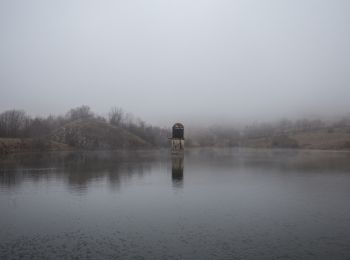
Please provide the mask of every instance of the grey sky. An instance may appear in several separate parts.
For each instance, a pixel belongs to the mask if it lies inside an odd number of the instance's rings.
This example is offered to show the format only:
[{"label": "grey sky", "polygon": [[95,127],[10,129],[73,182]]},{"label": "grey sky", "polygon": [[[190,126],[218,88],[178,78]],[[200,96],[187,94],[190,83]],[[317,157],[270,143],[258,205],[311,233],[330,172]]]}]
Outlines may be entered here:
[{"label": "grey sky", "polygon": [[102,114],[108,111],[111,106],[117,105],[149,122],[162,125],[179,120],[186,123],[225,120],[251,120],[312,115],[336,115],[350,112],[350,1],[294,0],[287,1],[279,0],[244,0],[240,1],[200,0],[126,0],[122,1],[108,0],[40,0],[0,0],[0,109],[21,108],[34,115],[45,115],[49,113],[62,113],[70,108],[83,104],[91,105],[92,109]]}]

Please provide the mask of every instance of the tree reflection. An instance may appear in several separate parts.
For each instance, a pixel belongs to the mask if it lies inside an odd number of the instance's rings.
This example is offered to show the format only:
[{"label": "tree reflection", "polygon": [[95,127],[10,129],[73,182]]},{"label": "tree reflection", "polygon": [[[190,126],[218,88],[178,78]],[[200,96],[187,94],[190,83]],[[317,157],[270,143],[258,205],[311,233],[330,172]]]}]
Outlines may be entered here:
[{"label": "tree reflection", "polygon": [[[143,151],[108,151],[104,152],[98,151],[83,152],[39,153],[15,154],[0,157],[0,189],[15,189],[25,181],[40,182],[56,180],[66,184],[70,191],[83,192],[87,190],[91,183],[103,181],[113,189],[119,189],[121,185],[135,177],[142,177],[152,172],[153,167],[161,165],[170,165],[170,155],[168,150],[145,150]],[[235,149],[194,149],[186,151],[186,163],[190,169],[205,168],[209,171],[214,171],[227,168],[230,173],[233,169],[247,170],[251,172],[259,172],[263,170],[285,174],[292,173],[309,174],[350,173],[350,152],[283,150],[277,149],[273,150]],[[184,170],[184,156],[174,154],[171,158],[172,166],[172,185],[177,188],[183,188]]]},{"label": "tree reflection", "polygon": [[138,176],[142,177],[145,173],[150,172],[153,164],[162,160],[165,158],[160,151],[131,151],[125,152],[121,151],[91,152],[79,152],[47,153],[15,154],[0,158],[0,187],[9,188],[15,188],[22,183],[23,179],[29,179],[33,182],[38,182],[49,178],[53,178],[67,183],[70,191],[75,191],[80,193],[86,190],[90,183],[105,179],[112,188],[119,188],[121,183],[129,179],[134,176]]}]

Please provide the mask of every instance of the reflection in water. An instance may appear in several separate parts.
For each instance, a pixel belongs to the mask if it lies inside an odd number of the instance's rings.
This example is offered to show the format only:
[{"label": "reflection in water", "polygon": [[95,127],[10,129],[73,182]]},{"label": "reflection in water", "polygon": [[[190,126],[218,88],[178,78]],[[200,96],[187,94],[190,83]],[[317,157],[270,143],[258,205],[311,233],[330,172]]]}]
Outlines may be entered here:
[{"label": "reflection in water", "polygon": [[[51,153],[11,155],[0,158],[0,259],[263,259],[349,259],[350,253],[350,153],[324,151],[231,149],[186,149],[186,162],[183,156],[171,156],[168,150]],[[184,167],[186,167],[186,189],[181,189],[184,185]]]},{"label": "reflection in water", "polygon": [[284,173],[290,172],[313,173],[346,172],[350,172],[350,152],[342,151],[303,150],[291,149],[250,149],[246,148],[242,149],[222,149],[218,148],[214,149],[209,148],[207,149],[202,149],[188,150],[187,157],[194,164],[208,167],[234,169],[240,168],[247,169],[253,169],[258,171],[265,170],[275,170]]},{"label": "reflection in water", "polygon": [[182,154],[178,154],[180,155],[172,155],[172,178],[173,186],[178,188],[182,188],[183,186],[183,180],[184,162],[184,155]]},{"label": "reflection in water", "polygon": [[[121,182],[137,176],[141,177],[148,173],[151,173],[153,168],[160,164],[172,163],[172,182],[174,187],[183,187],[184,155],[171,155],[163,150],[152,151],[124,151],[43,153],[15,154],[0,157],[0,188],[12,189],[20,185],[23,181],[28,180],[35,182],[51,179],[60,180],[67,184],[70,191],[83,192],[87,190],[90,183],[100,180],[105,180],[111,188],[118,189]],[[187,151],[187,162],[191,166],[198,166],[217,169],[251,169],[260,171],[264,169],[269,171],[274,170],[282,173],[295,172],[309,173],[350,172],[350,153],[342,152],[283,150],[226,149],[196,149]]]},{"label": "reflection in water", "polygon": [[20,185],[25,180],[29,180],[33,182],[38,182],[49,178],[57,180],[61,180],[67,184],[70,191],[81,193],[87,190],[88,185],[96,181],[106,179],[110,187],[114,188],[118,188],[122,180],[126,180],[136,176],[142,177],[146,172],[150,172],[153,165],[157,162],[164,160],[165,156],[161,152],[135,151],[124,152],[120,151],[110,151],[100,152],[78,152],[46,153],[16,154],[5,156],[0,158],[0,188],[15,188]]}]

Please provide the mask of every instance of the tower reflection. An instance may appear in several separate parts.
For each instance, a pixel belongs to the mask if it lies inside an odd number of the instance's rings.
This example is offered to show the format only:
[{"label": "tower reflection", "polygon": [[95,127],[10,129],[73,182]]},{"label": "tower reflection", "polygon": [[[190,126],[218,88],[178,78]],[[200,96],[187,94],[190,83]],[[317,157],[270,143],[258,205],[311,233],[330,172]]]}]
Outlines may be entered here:
[{"label": "tower reflection", "polygon": [[177,155],[173,155],[172,158],[172,182],[174,187],[178,188],[182,188],[183,186],[183,180],[184,162],[184,156],[183,154],[179,154]]}]

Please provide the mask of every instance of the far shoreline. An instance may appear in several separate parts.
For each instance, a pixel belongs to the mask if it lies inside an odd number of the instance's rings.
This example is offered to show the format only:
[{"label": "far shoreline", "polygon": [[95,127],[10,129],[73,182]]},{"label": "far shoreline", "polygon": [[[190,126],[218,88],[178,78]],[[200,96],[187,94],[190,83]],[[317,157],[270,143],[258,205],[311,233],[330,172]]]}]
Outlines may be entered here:
[{"label": "far shoreline", "polygon": [[[135,152],[164,151],[168,151],[170,155],[171,153],[170,145],[169,147],[132,147],[124,148],[102,149],[84,149],[72,147],[66,147],[58,149],[36,149],[26,148],[22,149],[17,147],[16,149],[11,148],[7,150],[2,146],[0,146],[0,156],[2,157],[10,155],[17,155],[36,154],[51,153],[49,154],[60,153],[81,153],[108,152],[106,153],[115,152],[119,153],[130,152]],[[187,146],[184,151],[203,150],[218,149],[222,150],[241,149],[247,150],[268,151],[292,151],[329,152],[340,152],[349,153],[350,149],[337,149],[331,148],[327,149],[317,148],[295,147],[294,148],[288,147],[262,147],[240,146]],[[2,140],[5,138],[0,138],[0,145]]]}]

